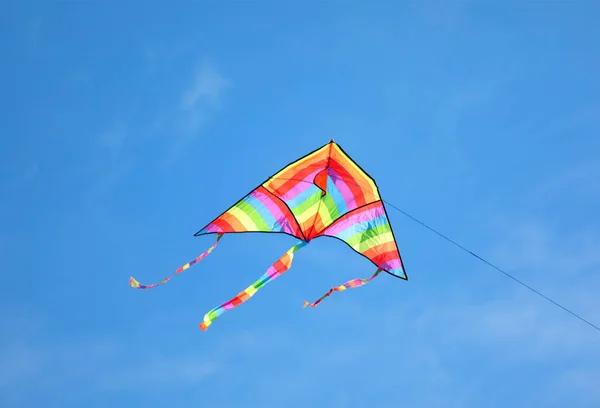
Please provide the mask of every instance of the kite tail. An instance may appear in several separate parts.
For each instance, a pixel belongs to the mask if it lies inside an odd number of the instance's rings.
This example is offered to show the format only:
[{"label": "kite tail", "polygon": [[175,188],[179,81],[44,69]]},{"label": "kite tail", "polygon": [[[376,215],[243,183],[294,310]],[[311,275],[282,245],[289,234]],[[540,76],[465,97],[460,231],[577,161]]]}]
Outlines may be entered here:
[{"label": "kite tail", "polygon": [[226,311],[235,308],[249,299],[262,287],[288,270],[291,266],[295,252],[307,244],[305,241],[302,241],[291,248],[270,267],[263,276],[243,291],[233,298],[208,312],[204,317],[204,321],[198,325],[204,331],[222,314]]},{"label": "kite tail", "polygon": [[337,287],[332,288],[324,295],[314,302],[310,304],[304,300],[303,308],[308,306],[312,307],[316,307],[322,300],[329,296],[334,292],[342,291],[351,288],[355,288],[364,285],[379,275],[382,271],[382,269],[378,269],[372,277],[365,279],[354,279],[343,284]]},{"label": "kite tail", "polygon": [[137,289],[148,289],[164,284],[170,280],[174,276],[189,268],[197,263],[213,251],[218,244],[219,240],[222,238],[223,234],[218,234],[215,243],[203,253],[195,259],[180,267],[170,276],[157,283],[149,285],[144,285],[139,282],[132,276],[129,278],[130,286]]}]

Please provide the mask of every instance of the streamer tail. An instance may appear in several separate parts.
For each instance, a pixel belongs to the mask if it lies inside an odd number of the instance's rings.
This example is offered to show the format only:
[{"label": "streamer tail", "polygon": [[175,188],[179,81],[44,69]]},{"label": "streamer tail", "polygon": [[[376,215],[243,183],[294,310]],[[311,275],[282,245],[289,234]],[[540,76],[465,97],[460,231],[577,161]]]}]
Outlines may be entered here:
[{"label": "streamer tail", "polygon": [[194,265],[200,261],[214,250],[218,244],[223,235],[224,234],[218,234],[216,240],[213,245],[209,248],[203,253],[193,260],[178,268],[174,273],[157,283],[152,284],[148,285],[142,284],[138,281],[132,276],[129,279],[130,286],[137,289],[148,289],[153,288],[166,283],[176,275],[180,273]]},{"label": "streamer tail", "polygon": [[309,307],[315,307],[334,292],[342,291],[348,289],[359,287],[364,285],[379,275],[383,271],[380,267],[370,278],[362,279],[354,279],[347,282],[339,286],[331,288],[329,291],[317,300],[315,302],[311,303],[304,301],[303,307],[311,306]]},{"label": "streamer tail", "polygon": [[234,308],[245,302],[253,296],[262,287],[287,271],[291,266],[295,252],[307,244],[307,241],[301,241],[291,248],[272,265],[269,268],[264,275],[246,289],[230,300],[213,309],[206,314],[202,323],[199,324],[200,329],[204,331],[221,315],[225,312]]}]

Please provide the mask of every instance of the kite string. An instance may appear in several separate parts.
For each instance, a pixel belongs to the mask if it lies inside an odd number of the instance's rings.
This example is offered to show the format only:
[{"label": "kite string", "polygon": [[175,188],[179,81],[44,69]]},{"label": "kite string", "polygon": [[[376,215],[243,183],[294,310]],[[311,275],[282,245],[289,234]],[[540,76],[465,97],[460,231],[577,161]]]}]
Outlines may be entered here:
[{"label": "kite string", "polygon": [[[541,297],[585,323],[600,332],[600,327],[589,321],[578,314],[542,293],[489,261],[460,244],[411,215],[392,203],[379,197],[383,202],[420,225],[426,228],[457,247],[511,279]],[[350,182],[354,184],[358,187],[362,187],[358,183],[350,181],[351,180],[341,179],[346,183]],[[306,182],[306,180],[295,180],[301,182]],[[336,176],[329,176],[333,178]]]},{"label": "kite string", "polygon": [[496,270],[500,272],[509,278],[545,299],[588,325],[597,330],[600,331],[600,327],[592,323],[576,313],[545,295],[529,285],[515,277],[509,273],[465,247],[443,234],[421,221],[406,212],[388,201],[382,200],[387,204],[407,217],[421,225],[457,247]]}]

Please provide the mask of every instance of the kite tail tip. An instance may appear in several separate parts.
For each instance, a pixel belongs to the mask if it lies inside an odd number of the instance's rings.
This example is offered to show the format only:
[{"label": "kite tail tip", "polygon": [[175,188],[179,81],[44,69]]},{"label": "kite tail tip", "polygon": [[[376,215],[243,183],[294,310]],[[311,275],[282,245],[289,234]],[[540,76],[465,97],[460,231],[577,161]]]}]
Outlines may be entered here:
[{"label": "kite tail tip", "polygon": [[130,276],[129,281],[129,285],[134,288],[138,288],[139,289],[141,285],[133,276]]},{"label": "kite tail tip", "polygon": [[315,306],[306,301],[304,301],[303,304],[303,308],[306,308],[308,306],[314,307]]},{"label": "kite tail tip", "polygon": [[208,327],[208,325],[204,322],[203,322],[199,324],[199,327],[202,331],[206,331]]}]

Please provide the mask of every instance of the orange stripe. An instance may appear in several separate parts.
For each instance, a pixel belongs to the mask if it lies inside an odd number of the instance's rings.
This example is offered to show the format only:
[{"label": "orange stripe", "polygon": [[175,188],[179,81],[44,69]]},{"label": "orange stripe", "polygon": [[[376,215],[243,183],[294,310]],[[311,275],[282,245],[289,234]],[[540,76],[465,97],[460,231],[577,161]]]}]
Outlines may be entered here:
[{"label": "orange stripe", "polygon": [[231,299],[230,303],[235,307],[236,307],[244,302],[245,299],[242,299],[243,294],[241,294],[236,297],[232,299]]},{"label": "orange stripe", "polygon": [[303,238],[302,233],[299,226],[290,210],[280,198],[276,196],[270,191],[264,187],[262,186],[257,188],[257,191],[270,197],[274,203],[285,216],[290,225],[293,229],[294,234],[297,238],[301,239]]},{"label": "orange stripe", "polygon": [[319,159],[307,164],[306,167],[294,168],[287,171],[277,178],[270,181],[268,186],[279,194],[285,194],[299,183],[311,173],[318,169],[326,167],[327,161],[327,157]]},{"label": "orange stripe", "polygon": [[[358,184],[362,196],[366,198],[360,205],[376,200],[378,197],[375,190],[376,187],[369,177],[359,168],[353,163],[351,159],[336,148],[332,154],[331,160],[338,164],[340,171],[344,171],[348,178],[348,181],[353,180],[355,185],[351,186],[349,182],[348,185],[352,190],[352,187],[357,188],[356,184]],[[335,171],[338,171],[337,167]]]},{"label": "orange stripe", "polygon": [[222,216],[216,219],[211,223],[219,228],[224,232],[233,232],[236,230],[223,218],[224,216],[223,214]]},{"label": "orange stripe", "polygon": [[329,149],[329,145],[325,145],[320,149],[305,157],[297,160],[291,163],[287,166],[282,169],[273,176],[273,179],[277,179],[281,178],[285,174],[289,172],[295,172],[295,169],[304,167],[310,165],[311,162],[316,161],[323,158],[328,156]]},{"label": "orange stripe", "polygon": [[[372,193],[374,193],[376,188],[374,181],[354,162],[336,146],[335,150],[332,153],[332,157],[346,169],[363,189]],[[368,199],[372,201],[372,198]]]},{"label": "orange stripe", "polygon": [[227,212],[226,212],[220,219],[224,221],[230,225],[232,229],[232,231],[241,232],[247,231],[247,227],[244,226],[237,217]]},{"label": "orange stripe", "polygon": [[[355,179],[347,170],[342,164],[338,163],[336,159],[330,159],[330,165],[346,182],[346,184],[351,191],[354,197],[357,207],[363,206],[369,202],[373,201],[373,198],[367,200],[360,185],[360,182]],[[369,194],[369,197],[372,197],[372,194]]]},{"label": "orange stripe", "polygon": [[383,262],[386,262],[394,259],[399,258],[399,253],[394,241],[390,241],[382,244],[377,245],[366,250],[362,254],[367,257],[378,265]]},{"label": "orange stripe", "polygon": [[317,213],[313,223],[309,231],[308,230],[306,236],[309,240],[314,238],[317,236],[325,229],[324,224],[322,218],[319,213]]}]

